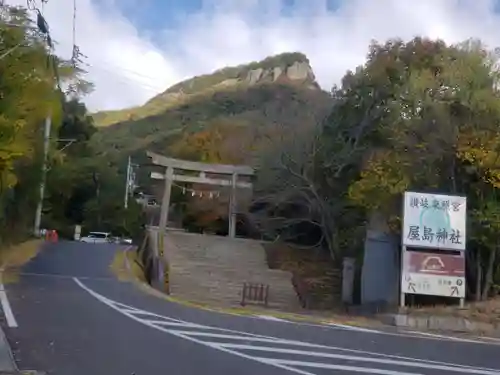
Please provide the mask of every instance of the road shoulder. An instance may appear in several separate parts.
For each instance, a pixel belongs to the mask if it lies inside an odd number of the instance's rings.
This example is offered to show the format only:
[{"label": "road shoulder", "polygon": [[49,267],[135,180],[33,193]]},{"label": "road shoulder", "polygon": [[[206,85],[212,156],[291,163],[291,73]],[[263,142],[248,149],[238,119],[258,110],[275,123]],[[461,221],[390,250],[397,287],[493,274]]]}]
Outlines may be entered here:
[{"label": "road shoulder", "polygon": [[18,370],[16,363],[15,363],[13,354],[11,348],[3,331],[3,327],[0,327],[0,375],[1,375],[1,372],[17,372]]}]

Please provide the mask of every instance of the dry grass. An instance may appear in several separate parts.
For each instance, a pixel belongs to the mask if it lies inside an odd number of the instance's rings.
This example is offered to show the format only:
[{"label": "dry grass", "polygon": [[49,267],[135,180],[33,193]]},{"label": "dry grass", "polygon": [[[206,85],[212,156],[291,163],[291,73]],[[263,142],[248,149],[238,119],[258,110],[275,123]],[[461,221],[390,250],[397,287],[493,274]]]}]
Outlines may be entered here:
[{"label": "dry grass", "polygon": [[0,249],[0,267],[5,269],[10,268],[21,267],[34,257],[36,256],[40,249],[43,242],[43,240],[39,239],[34,239],[25,242],[2,249]]},{"label": "dry grass", "polygon": [[334,265],[329,256],[319,249],[304,249],[295,247],[285,243],[267,243],[262,245],[264,246],[270,268],[274,268],[288,271],[296,275],[307,288],[309,297],[315,308],[321,310],[326,309],[330,310],[339,307],[341,283],[340,279],[341,275],[340,270]]},{"label": "dry grass", "polygon": [[11,283],[17,281],[19,278],[19,269],[37,255],[44,240],[38,239],[34,239],[1,249],[0,250],[0,267],[4,270],[2,280],[5,283]]},{"label": "dry grass", "polygon": [[139,262],[140,262],[135,251],[131,251],[123,250],[116,253],[110,267],[111,270],[120,281],[132,281],[137,280],[141,282],[146,282],[145,276]]},{"label": "dry grass", "polygon": [[409,312],[416,314],[427,314],[447,316],[454,316],[466,318],[476,321],[491,323],[496,323],[500,322],[500,298],[495,298],[490,300],[474,303],[467,303],[464,308],[460,308],[457,306],[439,306],[415,308],[410,308]]}]

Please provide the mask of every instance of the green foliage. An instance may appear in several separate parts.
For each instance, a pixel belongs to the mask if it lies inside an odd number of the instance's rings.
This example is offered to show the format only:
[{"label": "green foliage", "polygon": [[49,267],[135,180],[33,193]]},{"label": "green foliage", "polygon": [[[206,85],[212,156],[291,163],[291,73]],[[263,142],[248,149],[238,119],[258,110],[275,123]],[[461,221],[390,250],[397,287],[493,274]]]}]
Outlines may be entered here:
[{"label": "green foliage", "polygon": [[[369,215],[380,212],[397,233],[400,229],[401,195],[408,190],[467,196],[469,214],[469,266],[475,276],[477,298],[486,298],[497,266],[498,252],[499,207],[496,202],[500,185],[499,143],[500,109],[498,55],[488,51],[478,41],[469,41],[450,47],[443,42],[416,38],[406,43],[396,40],[382,44],[372,44],[366,64],[344,78],[342,87],[333,90],[336,105],[324,129],[323,140],[329,155],[342,155],[345,143],[349,146],[348,159],[343,161],[353,173],[348,192],[349,199]],[[338,167],[338,160],[326,164]],[[476,270],[484,269],[485,278]]]},{"label": "green foliage", "polygon": [[330,134],[328,128],[343,123],[344,134],[356,147],[350,161],[361,170],[361,177],[351,186],[350,195],[354,201],[371,210],[386,208],[390,211],[398,211],[399,195],[409,188],[420,190],[439,190],[453,193],[464,192],[467,179],[461,178],[461,162],[457,160],[457,150],[468,142],[460,141],[465,135],[482,127],[483,130],[495,128],[498,101],[493,86],[495,80],[481,50],[472,50],[471,44],[459,46],[447,46],[442,42],[417,38],[409,42],[391,41],[383,45],[372,44],[367,63],[353,74],[349,74],[344,81],[344,86],[333,93],[338,103],[325,135],[333,146],[337,133]]},{"label": "green foliage", "polygon": [[44,226],[49,227],[55,227],[67,235],[72,235],[74,226],[78,224],[83,225],[86,230],[96,230],[109,231],[116,235],[125,235],[137,237],[142,229],[144,219],[141,208],[131,197],[129,208],[125,210],[123,201],[125,176],[115,167],[101,159],[96,159],[87,143],[96,130],[93,124],[93,119],[87,112],[85,105],[75,99],[65,102],[63,120],[59,132],[59,138],[72,139],[76,141],[63,150],[64,157],[60,163],[54,165],[48,174],[47,189],[47,196],[44,214]]},{"label": "green foliage", "polygon": [[130,154],[138,156],[143,155],[145,150],[150,150],[165,154],[169,153],[170,147],[187,133],[193,133],[221,123],[238,127],[251,129],[252,136],[262,136],[276,124],[282,124],[291,128],[316,123],[327,113],[330,103],[330,97],[325,93],[320,91],[304,89],[290,85],[270,84],[221,92],[216,92],[209,96],[196,97],[184,104],[166,111],[160,115],[152,116],[135,121],[128,121],[113,125],[99,130],[92,139],[92,143],[96,150],[110,160],[124,160]]},{"label": "green foliage", "polygon": [[[77,223],[87,222],[92,223],[97,219],[105,221],[104,225],[111,226],[121,234],[131,234],[140,227],[141,214],[132,202],[130,211],[121,208],[123,194],[118,200],[116,193],[124,183],[116,170],[96,159],[88,142],[96,130],[86,108],[76,97],[90,91],[93,86],[82,78],[83,71],[78,67],[51,54],[43,37],[35,31],[25,8],[4,6],[0,15],[0,107],[0,242],[8,242],[24,236],[32,230],[35,209],[38,201],[43,142],[43,126],[46,116],[50,113],[52,120],[52,132],[42,226],[60,228],[65,232],[71,232],[71,226]],[[56,89],[58,80],[65,86],[73,99],[66,100],[63,93]],[[103,218],[90,208],[98,195],[104,197],[98,201],[99,212],[105,212]],[[96,173],[104,176],[103,181],[95,182]],[[72,140],[72,144],[57,139]]]},{"label": "green foliage", "polygon": [[[32,25],[24,8],[3,6],[0,16],[0,90],[2,99],[0,105],[0,240],[7,241],[26,233],[28,225],[32,222],[37,193],[37,186],[40,176],[40,168],[39,159],[41,147],[41,126],[47,113],[52,112],[56,129],[62,111],[60,99],[62,94],[55,89],[54,65],[63,62],[50,54],[44,39],[31,28]],[[77,76],[68,72],[61,78],[76,80]]]}]

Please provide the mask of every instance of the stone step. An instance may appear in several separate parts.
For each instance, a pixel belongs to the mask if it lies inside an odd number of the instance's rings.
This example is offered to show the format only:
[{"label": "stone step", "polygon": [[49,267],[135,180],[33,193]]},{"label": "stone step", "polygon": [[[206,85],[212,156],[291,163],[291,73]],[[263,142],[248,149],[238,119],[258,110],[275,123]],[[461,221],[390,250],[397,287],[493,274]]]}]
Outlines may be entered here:
[{"label": "stone step", "polygon": [[269,293],[269,303],[274,306],[283,306],[296,308],[299,304],[296,294],[291,282],[291,274],[285,271],[269,269],[266,260],[265,252],[260,243],[255,241],[238,239],[232,239],[214,236],[188,234],[176,232],[168,234],[165,240],[166,246],[166,252],[170,267],[170,287],[172,295],[184,298],[200,301],[210,301],[234,305],[240,302],[244,282],[268,284],[270,288]]}]

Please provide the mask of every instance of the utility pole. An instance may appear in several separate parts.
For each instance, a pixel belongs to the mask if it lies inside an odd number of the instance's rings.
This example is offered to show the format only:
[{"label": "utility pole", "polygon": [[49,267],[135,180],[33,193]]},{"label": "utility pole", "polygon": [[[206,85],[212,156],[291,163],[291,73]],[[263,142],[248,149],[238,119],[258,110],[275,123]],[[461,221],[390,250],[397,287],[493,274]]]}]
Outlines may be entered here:
[{"label": "utility pole", "polygon": [[127,209],[128,207],[128,200],[130,188],[131,167],[131,158],[129,155],[128,160],[126,175],[125,193],[124,202],[124,208]]},{"label": "utility pole", "polygon": [[34,231],[34,235],[38,237],[40,234],[40,229],[44,197],[47,169],[47,163],[50,143],[51,121],[51,114],[50,111],[45,120],[44,133],[43,159],[41,173],[42,173],[40,182],[39,189],[40,194],[35,216]]}]

